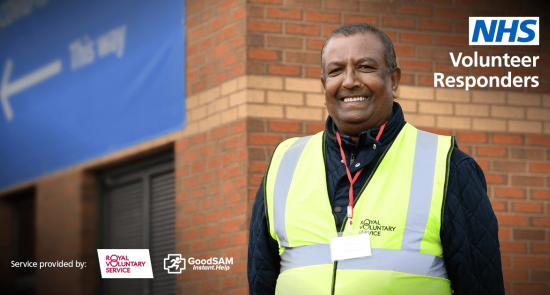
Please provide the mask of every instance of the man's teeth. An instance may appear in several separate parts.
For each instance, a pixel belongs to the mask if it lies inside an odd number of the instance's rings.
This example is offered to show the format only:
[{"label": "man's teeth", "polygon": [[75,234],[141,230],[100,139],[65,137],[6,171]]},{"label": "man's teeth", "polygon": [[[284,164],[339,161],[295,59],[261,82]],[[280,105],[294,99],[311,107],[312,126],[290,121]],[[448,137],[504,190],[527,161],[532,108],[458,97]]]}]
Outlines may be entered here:
[{"label": "man's teeth", "polygon": [[344,102],[351,102],[362,101],[366,100],[366,97],[355,97],[351,98],[346,98],[345,97]]}]

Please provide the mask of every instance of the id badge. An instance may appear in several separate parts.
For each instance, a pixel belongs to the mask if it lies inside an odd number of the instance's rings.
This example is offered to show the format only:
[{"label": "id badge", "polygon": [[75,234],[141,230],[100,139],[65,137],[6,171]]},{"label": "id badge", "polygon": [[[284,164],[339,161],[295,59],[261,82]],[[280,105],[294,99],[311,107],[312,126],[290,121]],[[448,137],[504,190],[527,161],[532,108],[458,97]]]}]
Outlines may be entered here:
[{"label": "id badge", "polygon": [[372,256],[369,231],[363,230],[357,230],[359,231],[345,232],[340,232],[333,234],[329,235],[330,241],[330,247],[331,259],[333,262],[343,260],[364,257],[368,256]]}]

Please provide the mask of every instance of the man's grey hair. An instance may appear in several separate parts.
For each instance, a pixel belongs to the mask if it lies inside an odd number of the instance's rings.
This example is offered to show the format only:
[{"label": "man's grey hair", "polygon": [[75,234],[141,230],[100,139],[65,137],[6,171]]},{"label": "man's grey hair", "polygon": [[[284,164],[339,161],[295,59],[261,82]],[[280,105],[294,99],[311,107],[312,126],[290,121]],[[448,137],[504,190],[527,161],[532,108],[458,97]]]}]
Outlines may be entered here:
[{"label": "man's grey hair", "polygon": [[362,23],[356,23],[352,24],[347,24],[340,27],[332,32],[327,38],[323,46],[321,54],[322,77],[325,81],[326,75],[324,65],[324,60],[325,48],[328,43],[332,38],[342,36],[347,37],[356,35],[361,34],[366,34],[371,33],[375,35],[379,38],[383,45],[383,51],[382,53],[385,61],[388,74],[392,72],[397,66],[395,53],[392,41],[390,39],[385,33],[370,24]]}]

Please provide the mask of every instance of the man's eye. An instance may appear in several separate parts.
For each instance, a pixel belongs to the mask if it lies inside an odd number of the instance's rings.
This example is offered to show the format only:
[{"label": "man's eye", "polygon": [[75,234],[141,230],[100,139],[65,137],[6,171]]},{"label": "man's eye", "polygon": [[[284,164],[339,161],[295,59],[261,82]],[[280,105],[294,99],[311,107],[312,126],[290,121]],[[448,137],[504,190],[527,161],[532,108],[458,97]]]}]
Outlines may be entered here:
[{"label": "man's eye", "polygon": [[329,76],[330,75],[334,74],[340,71],[342,69],[336,68],[338,69],[334,69],[329,72]]},{"label": "man's eye", "polygon": [[361,65],[360,68],[363,69],[372,69],[372,67],[367,65]]}]

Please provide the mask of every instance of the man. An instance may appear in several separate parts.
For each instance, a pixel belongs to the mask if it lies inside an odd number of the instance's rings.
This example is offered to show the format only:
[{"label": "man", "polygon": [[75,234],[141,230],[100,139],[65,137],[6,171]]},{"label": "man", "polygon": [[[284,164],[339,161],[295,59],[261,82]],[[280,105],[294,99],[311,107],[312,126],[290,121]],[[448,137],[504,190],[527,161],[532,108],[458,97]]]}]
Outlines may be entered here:
[{"label": "man", "polygon": [[[328,37],[322,51],[322,83],[326,91],[325,104],[329,112],[325,132],[309,137],[288,140],[279,145],[275,151],[256,197],[251,219],[248,261],[248,274],[250,294],[451,294],[451,289],[457,294],[504,294],[498,236],[498,224],[487,196],[483,172],[473,159],[459,150],[451,137],[439,136],[418,130],[406,122],[399,104],[395,102],[401,72],[397,66],[392,43],[384,33],[366,23],[341,26]],[[372,256],[332,262],[330,258],[329,237],[335,233],[352,229],[369,230]]]}]

